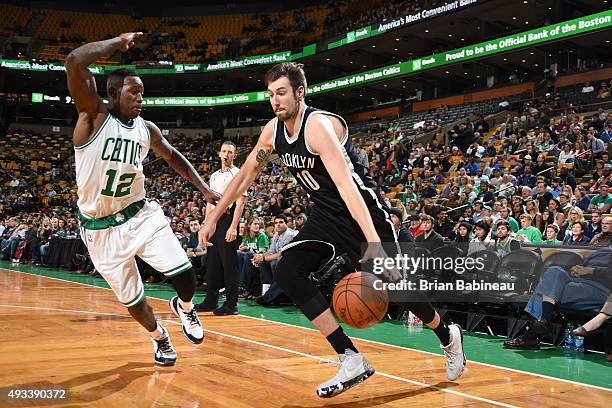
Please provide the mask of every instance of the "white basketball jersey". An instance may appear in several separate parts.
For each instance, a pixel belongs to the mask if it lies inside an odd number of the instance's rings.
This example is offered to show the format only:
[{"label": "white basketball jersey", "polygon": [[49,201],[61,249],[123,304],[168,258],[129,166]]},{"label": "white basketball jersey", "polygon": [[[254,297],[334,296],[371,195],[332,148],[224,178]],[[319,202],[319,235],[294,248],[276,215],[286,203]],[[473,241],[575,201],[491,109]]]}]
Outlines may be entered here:
[{"label": "white basketball jersey", "polygon": [[144,178],[142,162],[147,155],[150,147],[150,133],[144,119],[137,117],[130,126],[125,125],[117,118],[108,113],[101,126],[87,142],[79,146],[75,145],[76,178],[78,191],[78,207],[84,215],[95,218],[105,217],[122,210],[131,204],[145,198]]}]

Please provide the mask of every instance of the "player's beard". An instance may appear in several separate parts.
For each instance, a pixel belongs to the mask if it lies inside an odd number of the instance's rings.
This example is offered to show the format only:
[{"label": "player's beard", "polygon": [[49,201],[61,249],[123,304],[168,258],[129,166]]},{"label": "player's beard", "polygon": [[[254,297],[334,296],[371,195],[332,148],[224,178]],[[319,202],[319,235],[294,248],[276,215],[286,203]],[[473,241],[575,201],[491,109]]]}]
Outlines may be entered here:
[{"label": "player's beard", "polygon": [[296,97],[294,97],[294,105],[291,109],[288,107],[284,110],[280,112],[275,112],[275,114],[279,121],[285,122],[293,118],[298,115],[297,114],[299,109],[299,99]]}]

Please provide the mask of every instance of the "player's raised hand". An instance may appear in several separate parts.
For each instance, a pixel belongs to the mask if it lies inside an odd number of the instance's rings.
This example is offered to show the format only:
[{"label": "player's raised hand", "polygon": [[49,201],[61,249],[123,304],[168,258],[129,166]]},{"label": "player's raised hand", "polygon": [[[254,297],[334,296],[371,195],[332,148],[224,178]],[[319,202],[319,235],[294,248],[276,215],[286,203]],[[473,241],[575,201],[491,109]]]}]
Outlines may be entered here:
[{"label": "player's raised hand", "polygon": [[207,220],[206,219],[204,223],[201,227],[198,233],[198,239],[200,247],[208,247],[213,245],[209,241],[214,234],[216,230],[216,224]]},{"label": "player's raised hand", "polygon": [[124,33],[118,36],[121,40],[120,51],[125,52],[134,47],[135,43],[139,37],[143,36],[143,32],[135,32],[131,33]]}]

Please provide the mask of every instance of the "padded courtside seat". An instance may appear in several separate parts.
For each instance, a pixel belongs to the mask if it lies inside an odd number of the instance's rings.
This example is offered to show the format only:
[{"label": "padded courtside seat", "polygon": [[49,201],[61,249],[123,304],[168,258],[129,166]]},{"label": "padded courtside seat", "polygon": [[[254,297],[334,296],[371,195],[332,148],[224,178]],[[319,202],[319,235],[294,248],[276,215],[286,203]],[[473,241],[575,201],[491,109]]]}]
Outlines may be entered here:
[{"label": "padded courtside seat", "polygon": [[560,251],[552,254],[545,259],[543,265],[545,268],[551,266],[559,266],[568,269],[576,265],[581,265],[583,261],[583,257],[579,254],[575,252],[565,251]]}]

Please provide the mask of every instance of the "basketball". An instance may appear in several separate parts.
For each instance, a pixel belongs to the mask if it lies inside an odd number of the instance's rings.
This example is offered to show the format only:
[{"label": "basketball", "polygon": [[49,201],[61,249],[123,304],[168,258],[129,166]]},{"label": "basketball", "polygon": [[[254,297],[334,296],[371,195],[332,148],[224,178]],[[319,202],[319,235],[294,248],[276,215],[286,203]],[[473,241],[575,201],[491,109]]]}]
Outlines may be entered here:
[{"label": "basketball", "polygon": [[365,328],[370,327],[382,320],[386,313],[388,305],[388,293],[384,290],[376,290],[374,287],[374,282],[379,279],[373,274],[364,272],[354,272],[341,279],[334,290],[332,299],[334,311],[341,321],[352,327],[359,328]]}]

